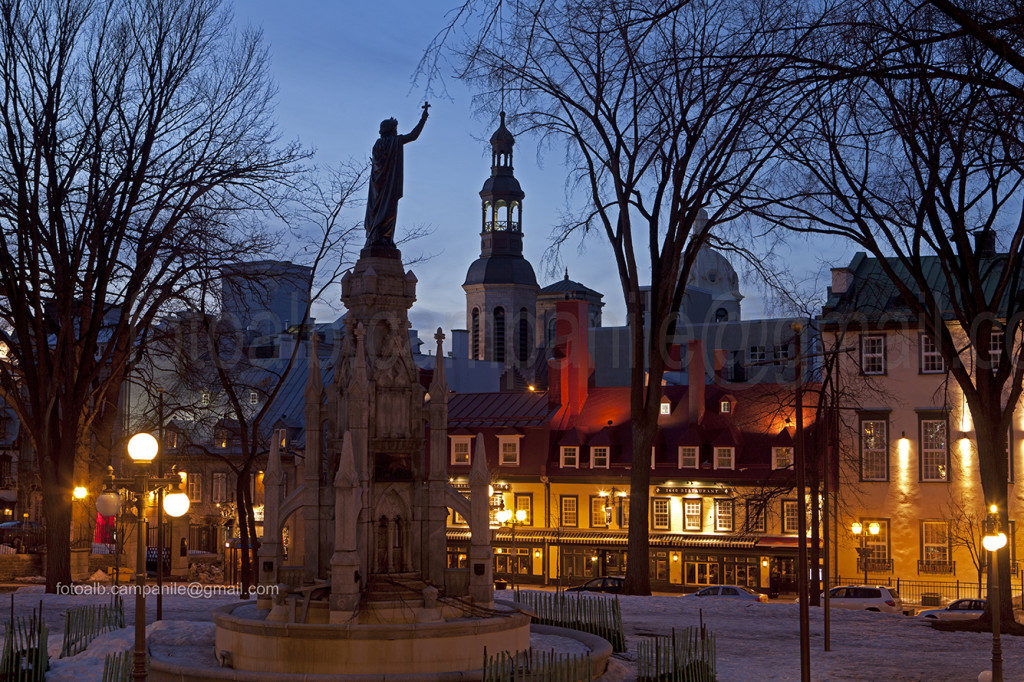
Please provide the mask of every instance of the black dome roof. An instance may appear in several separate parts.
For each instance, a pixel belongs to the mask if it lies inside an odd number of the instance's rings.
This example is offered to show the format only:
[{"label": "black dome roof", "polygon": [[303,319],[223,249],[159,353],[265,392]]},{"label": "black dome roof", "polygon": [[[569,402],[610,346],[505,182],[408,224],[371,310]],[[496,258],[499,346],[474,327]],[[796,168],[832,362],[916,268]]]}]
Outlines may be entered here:
[{"label": "black dome roof", "polygon": [[506,114],[503,110],[500,114],[500,123],[498,128],[491,136],[490,141],[493,151],[503,153],[510,154],[515,143],[515,139],[511,132],[505,127],[505,118]]},{"label": "black dome roof", "polygon": [[521,200],[526,197],[517,179],[512,174],[496,174],[487,178],[480,193],[482,199],[487,199],[494,195]]},{"label": "black dome roof", "polygon": [[527,285],[536,287],[537,283],[534,271],[531,264],[520,255],[494,255],[486,257],[482,257],[473,262],[469,268],[466,279],[463,286],[477,284],[516,284]]}]

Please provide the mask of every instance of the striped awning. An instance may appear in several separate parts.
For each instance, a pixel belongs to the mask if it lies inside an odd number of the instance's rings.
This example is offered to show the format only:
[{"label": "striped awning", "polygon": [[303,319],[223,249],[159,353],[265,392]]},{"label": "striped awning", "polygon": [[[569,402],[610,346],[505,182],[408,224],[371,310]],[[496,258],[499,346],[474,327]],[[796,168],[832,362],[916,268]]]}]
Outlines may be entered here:
[{"label": "striped awning", "polygon": [[[525,544],[546,542],[550,544],[575,545],[628,546],[628,536],[626,532],[590,530],[521,529],[517,529],[515,535],[516,542]],[[649,542],[652,547],[665,547],[715,549],[752,549],[757,543],[756,538],[715,535],[660,533],[650,535]],[[470,542],[470,530],[461,528],[448,528],[447,539],[454,542]],[[509,543],[512,539],[511,530],[503,528],[494,530],[494,543]]]}]

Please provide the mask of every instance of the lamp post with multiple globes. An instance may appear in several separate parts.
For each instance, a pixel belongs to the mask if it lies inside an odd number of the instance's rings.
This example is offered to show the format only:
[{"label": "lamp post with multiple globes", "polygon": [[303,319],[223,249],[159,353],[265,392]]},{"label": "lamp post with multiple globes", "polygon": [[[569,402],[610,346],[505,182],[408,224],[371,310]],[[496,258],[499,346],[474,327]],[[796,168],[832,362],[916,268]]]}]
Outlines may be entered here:
[{"label": "lamp post with multiple globes", "polygon": [[[867,547],[862,545],[855,548],[863,566],[864,572],[864,583],[868,584],[868,557],[871,549]],[[861,522],[854,522],[851,526],[851,531],[859,538],[864,535],[865,527]],[[871,522],[867,524],[867,533],[872,536],[877,536],[880,532],[880,524],[877,522]]]},{"label": "lamp post with multiple globes", "polygon": [[982,540],[983,546],[990,554],[990,588],[988,597],[991,604],[992,630],[991,678],[992,682],[1003,682],[1003,663],[1001,650],[1000,629],[1000,616],[998,554],[999,550],[1006,546],[1007,540],[1005,533],[1001,532],[997,505],[993,504],[989,508],[989,512],[985,523],[986,533]]},{"label": "lamp post with multiple globes", "polygon": [[511,584],[512,590],[515,590],[516,580],[516,575],[518,571],[518,558],[515,537],[515,533],[516,523],[521,524],[527,519],[527,513],[525,509],[518,509],[513,513],[511,509],[503,508],[496,513],[496,518],[500,523],[510,525],[511,529],[511,557],[510,566],[512,579]]},{"label": "lamp post with multiple globes", "polygon": [[117,488],[129,488],[134,496],[137,520],[137,544],[135,610],[135,637],[133,671],[133,679],[137,682],[145,681],[147,676],[146,667],[145,624],[146,543],[145,497],[149,492],[169,488],[169,492],[163,499],[163,509],[169,516],[180,517],[188,511],[190,504],[188,497],[181,489],[181,477],[175,472],[168,476],[154,476],[149,473],[148,466],[157,455],[159,444],[150,433],[138,433],[130,439],[127,447],[129,456],[137,466],[134,477],[114,478],[112,466],[108,468],[107,484],[96,500],[97,511],[104,516],[116,516],[120,510],[122,502]]}]

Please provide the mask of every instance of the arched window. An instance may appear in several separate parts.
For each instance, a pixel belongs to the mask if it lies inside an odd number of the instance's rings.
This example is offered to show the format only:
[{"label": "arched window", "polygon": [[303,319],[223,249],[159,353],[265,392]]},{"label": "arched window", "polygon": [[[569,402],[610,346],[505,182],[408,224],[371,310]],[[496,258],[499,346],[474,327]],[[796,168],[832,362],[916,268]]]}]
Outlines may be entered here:
[{"label": "arched window", "polygon": [[728,311],[724,308],[718,308],[715,313],[715,322],[723,322],[728,321]]},{"label": "arched window", "polygon": [[519,361],[524,363],[528,360],[529,354],[529,335],[528,312],[526,308],[522,308],[519,315],[518,330],[518,357]]},{"label": "arched window", "polygon": [[493,358],[495,362],[504,363],[505,359],[505,315],[503,307],[497,307],[494,311],[494,351]]},{"label": "arched window", "polygon": [[473,359],[480,359],[480,316],[478,308],[473,308],[471,315],[471,320],[472,350],[471,354]]}]

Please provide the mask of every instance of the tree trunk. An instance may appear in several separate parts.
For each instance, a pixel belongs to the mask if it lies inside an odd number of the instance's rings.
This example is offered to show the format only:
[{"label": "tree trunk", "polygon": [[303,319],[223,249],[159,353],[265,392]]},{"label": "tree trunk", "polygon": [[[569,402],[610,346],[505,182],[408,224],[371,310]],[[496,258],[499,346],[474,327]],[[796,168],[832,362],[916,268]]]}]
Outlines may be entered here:
[{"label": "tree trunk", "polygon": [[[45,537],[47,549],[45,571],[47,593],[56,593],[59,585],[67,586],[71,584],[70,556],[70,537],[72,521],[72,508],[70,476],[65,474],[57,477],[43,477],[43,502],[46,525]],[[65,473],[60,470],[67,467],[59,467],[58,473]]]},{"label": "tree trunk", "polygon": [[246,502],[247,498],[246,483],[248,478],[245,470],[238,472],[236,479],[236,506],[240,535],[239,551],[240,567],[241,598],[247,599],[252,585],[252,564],[249,549],[250,537],[249,533],[250,529],[246,510],[248,506]]},{"label": "tree trunk", "polygon": [[[1008,465],[1006,454],[1006,435],[1008,430],[997,415],[1001,412],[996,404],[994,411],[984,411],[974,417],[982,487],[986,508],[983,512],[988,515],[988,506],[994,504],[998,507],[999,530],[1009,535],[1009,521],[1007,505]],[[998,590],[1001,624],[1008,625],[1014,623],[1009,554],[1008,547],[995,552],[995,559],[998,564]],[[992,600],[988,599],[982,621],[992,622]],[[988,594],[992,594],[994,586],[992,565],[990,565],[987,578]],[[988,558],[991,564],[992,557],[990,553]]]}]

